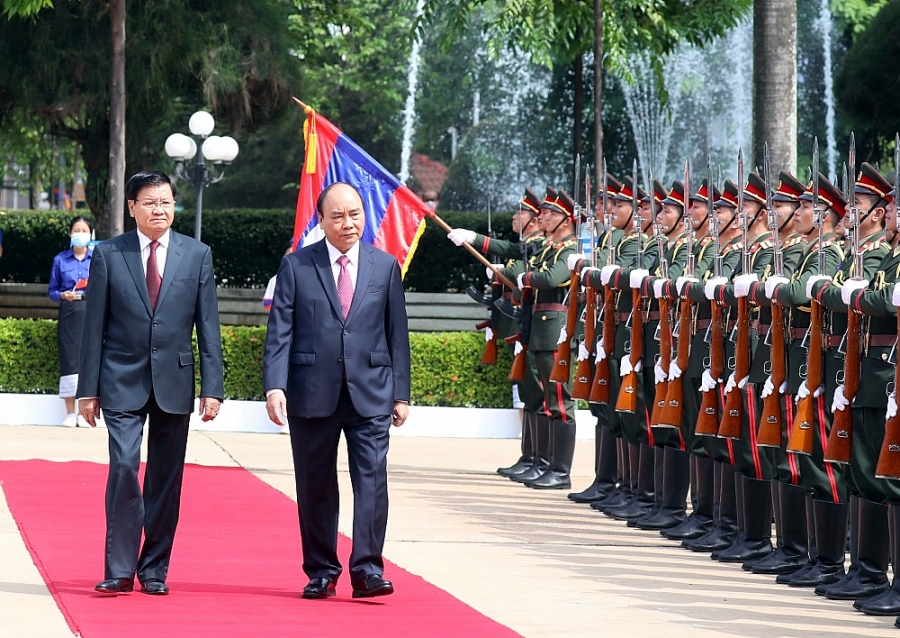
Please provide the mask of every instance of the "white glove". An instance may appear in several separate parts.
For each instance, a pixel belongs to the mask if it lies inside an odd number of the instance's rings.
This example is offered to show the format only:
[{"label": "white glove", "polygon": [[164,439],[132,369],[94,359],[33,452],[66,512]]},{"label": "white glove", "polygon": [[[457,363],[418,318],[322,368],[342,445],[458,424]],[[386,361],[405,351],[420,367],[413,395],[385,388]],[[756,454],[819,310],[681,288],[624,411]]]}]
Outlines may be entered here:
[{"label": "white glove", "polygon": [[492,282],[496,274],[496,272],[493,268],[489,267],[486,267],[485,269],[486,277]]},{"label": "white glove", "polygon": [[807,297],[812,298],[812,290],[815,284],[820,281],[832,281],[832,277],[825,275],[813,275],[807,280],[806,285],[805,291]]},{"label": "white glove", "polygon": [[744,377],[740,382],[736,382],[734,373],[731,373],[727,381],[725,389],[725,393],[728,393],[735,388],[744,389],[747,384],[749,380],[749,377]]},{"label": "white glove", "polygon": [[514,357],[519,355],[523,350],[524,349],[520,341],[516,341],[515,343],[514,350]]},{"label": "white glove", "polygon": [[597,343],[596,349],[595,364],[598,364],[606,358],[606,353],[604,347],[604,342],[602,336]]},{"label": "white glove", "polygon": [[649,271],[644,269],[635,269],[631,271],[630,276],[629,282],[632,289],[637,289],[641,288],[642,283],[645,278],[649,276]]},{"label": "white glove", "polygon": [[668,379],[670,383],[671,382],[680,377],[683,373],[683,372],[675,361],[671,361],[669,368],[669,375]]},{"label": "white glove", "polygon": [[578,355],[577,360],[580,362],[589,359],[590,353],[585,344],[583,340],[579,344]]},{"label": "white glove", "polygon": [[833,399],[832,408],[832,412],[841,411],[851,404],[844,394],[844,385],[842,384],[836,388]]},{"label": "white glove", "polygon": [[653,291],[654,297],[658,298],[662,298],[663,293],[662,292],[663,287],[667,281],[664,279],[656,279],[653,283]]},{"label": "white glove", "polygon": [[896,400],[896,396],[895,392],[891,392],[888,396],[886,419],[890,419],[896,416],[898,409]]},{"label": "white glove", "polygon": [[712,377],[710,369],[705,369],[702,375],[700,388],[701,392],[708,392],[714,389],[720,382]]},{"label": "white glove", "polygon": [[601,281],[603,285],[608,285],[611,277],[614,272],[621,267],[617,265],[607,265],[601,268]]},{"label": "white glove", "polygon": [[854,291],[867,288],[869,282],[866,280],[859,280],[851,279],[844,282],[841,288],[841,296],[844,304],[849,304],[851,300],[851,296]]},{"label": "white glove", "polygon": [[724,285],[728,283],[727,277],[712,277],[705,282],[704,289],[704,293],[707,299],[711,301],[715,301],[715,293],[716,287]]},{"label": "white glove", "polygon": [[523,280],[526,273],[520,273],[517,278],[516,283],[517,281],[517,286],[520,290],[524,290],[525,286]]},{"label": "white glove", "polygon": [[560,332],[558,340],[557,345],[560,345],[564,343],[568,340],[568,336],[566,330],[566,328],[567,327],[563,326],[560,328]]},{"label": "white glove", "polygon": [[622,357],[620,365],[620,376],[624,377],[625,376],[632,372],[633,368],[630,361],[630,354],[627,354]]},{"label": "white glove", "polygon": [[774,386],[771,375],[769,375],[766,380],[763,389],[761,393],[761,398],[766,398],[774,392]]},{"label": "white glove", "polygon": [[686,283],[691,282],[696,282],[700,281],[695,277],[681,276],[676,279],[676,287],[679,295],[682,295]]},{"label": "white glove", "polygon": [[462,246],[464,243],[473,244],[476,238],[476,232],[466,229],[458,228],[450,231],[447,236],[456,246]]},{"label": "white glove", "polygon": [[[803,399],[810,395],[810,392],[807,385],[805,379],[801,384],[798,390],[797,396],[797,400]],[[813,398],[817,398],[824,393],[824,386],[818,386],[813,394]]]},{"label": "white glove", "polygon": [[655,384],[659,384],[668,381],[668,372],[664,370],[661,364],[661,359],[658,359],[654,366],[654,370]]},{"label": "white glove", "polygon": [[493,330],[489,327],[488,326],[485,330],[485,341],[488,342],[492,341],[494,339],[494,335]]},{"label": "white glove", "polygon": [[753,273],[735,276],[733,284],[734,294],[737,297],[747,297],[752,284],[758,281],[758,276]]},{"label": "white glove", "polygon": [[895,283],[892,295],[892,304],[900,308],[900,282],[897,283]]},{"label": "white glove", "polygon": [[567,267],[570,271],[574,270],[575,266],[578,261],[586,259],[587,257],[585,254],[581,253],[570,254],[567,260]]},{"label": "white glove", "polygon": [[767,278],[765,285],[765,294],[770,300],[774,294],[775,289],[778,285],[789,284],[790,280],[787,278],[782,276],[772,275]]}]

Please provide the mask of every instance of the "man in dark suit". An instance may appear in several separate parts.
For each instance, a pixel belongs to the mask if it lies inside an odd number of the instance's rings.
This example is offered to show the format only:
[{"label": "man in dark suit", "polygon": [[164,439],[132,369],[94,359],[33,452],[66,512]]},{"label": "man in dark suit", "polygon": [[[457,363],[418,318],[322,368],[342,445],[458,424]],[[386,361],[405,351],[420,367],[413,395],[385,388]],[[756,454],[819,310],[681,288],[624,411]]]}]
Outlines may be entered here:
[{"label": "man in dark suit", "polygon": [[383,550],[388,508],[386,460],[390,425],[402,426],[408,414],[410,358],[407,317],[399,267],[396,258],[360,241],[366,223],[361,196],[350,184],[336,183],[323,190],[316,205],[325,238],[282,259],[269,318],[264,358],[264,383],[270,420],[280,425],[289,422],[296,481],[304,570],[311,580],[302,593],[304,598],[326,598],[333,595],[342,569],[337,556],[338,512],[337,447],[342,430],[346,439],[354,498],[353,548],[349,563],[354,598],[393,594],[393,585],[383,578]]},{"label": "man in dark suit", "polygon": [[[77,393],[81,414],[93,428],[102,408],[109,435],[110,466],[106,494],[107,529],[104,580],[94,588],[104,594],[132,592],[136,573],[145,594],[166,595],[169,590],[165,583],[178,518],[189,421],[194,402],[195,382],[192,331],[196,327],[201,377],[200,415],[206,422],[216,417],[224,394],[220,331],[212,257],[209,246],[172,231],[175,189],[167,175],[157,171],[142,171],[126,183],[126,198],[137,229],[96,245],[88,282]],[[138,480],[143,425],[149,415],[148,451],[143,493]]]}]

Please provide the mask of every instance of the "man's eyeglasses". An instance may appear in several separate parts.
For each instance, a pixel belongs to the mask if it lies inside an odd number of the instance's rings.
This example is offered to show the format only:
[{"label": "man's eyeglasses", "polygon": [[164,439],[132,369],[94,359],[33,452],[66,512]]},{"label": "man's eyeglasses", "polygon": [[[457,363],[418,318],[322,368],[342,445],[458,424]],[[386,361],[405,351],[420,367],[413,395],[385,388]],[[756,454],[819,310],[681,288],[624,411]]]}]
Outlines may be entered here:
[{"label": "man's eyeglasses", "polygon": [[170,200],[149,200],[141,201],[135,200],[142,208],[149,210],[154,210],[157,208],[161,208],[165,210],[171,209],[174,205],[174,202]]}]

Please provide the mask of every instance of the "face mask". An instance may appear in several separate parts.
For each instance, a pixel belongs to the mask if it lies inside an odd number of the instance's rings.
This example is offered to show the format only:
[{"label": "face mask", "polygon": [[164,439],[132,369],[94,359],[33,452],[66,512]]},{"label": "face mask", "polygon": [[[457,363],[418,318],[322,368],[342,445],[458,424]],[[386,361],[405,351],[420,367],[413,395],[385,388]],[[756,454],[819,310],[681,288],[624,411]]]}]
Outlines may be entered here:
[{"label": "face mask", "polygon": [[73,247],[86,247],[89,243],[91,239],[91,234],[87,232],[76,232],[71,235],[70,240],[70,245]]}]

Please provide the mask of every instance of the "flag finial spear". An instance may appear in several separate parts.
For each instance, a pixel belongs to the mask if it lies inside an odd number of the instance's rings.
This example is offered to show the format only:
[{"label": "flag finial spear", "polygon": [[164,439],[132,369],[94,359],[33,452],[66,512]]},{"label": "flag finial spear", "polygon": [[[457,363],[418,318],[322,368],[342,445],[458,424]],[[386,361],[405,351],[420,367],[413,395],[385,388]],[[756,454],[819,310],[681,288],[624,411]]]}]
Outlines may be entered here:
[{"label": "flag finial spear", "polygon": [[302,108],[303,108],[306,113],[310,113],[313,109],[295,97],[291,98]]}]

